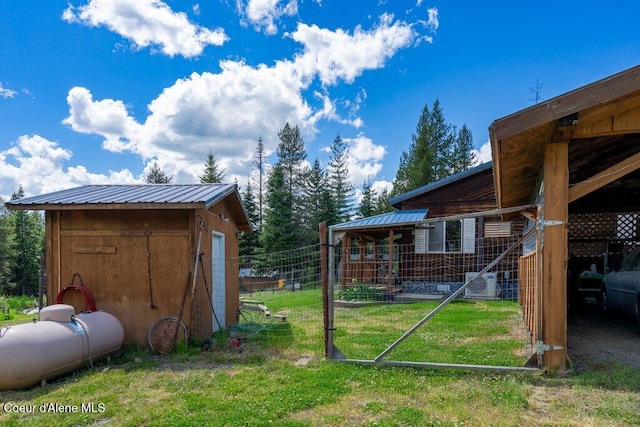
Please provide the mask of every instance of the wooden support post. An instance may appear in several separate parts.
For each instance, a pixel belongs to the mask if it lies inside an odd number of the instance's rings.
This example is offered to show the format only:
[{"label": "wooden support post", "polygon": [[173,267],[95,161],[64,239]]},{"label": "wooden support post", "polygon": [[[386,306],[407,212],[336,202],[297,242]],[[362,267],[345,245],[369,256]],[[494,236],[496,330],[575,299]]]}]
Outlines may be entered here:
[{"label": "wooden support post", "polygon": [[542,252],[543,259],[542,308],[542,338],[544,346],[552,346],[558,348],[544,351],[544,365],[548,368],[562,370],[566,368],[567,352],[567,302],[566,298],[567,258],[567,235],[569,182],[568,181],[568,141],[549,144],[545,147],[544,170],[544,240]]},{"label": "wooden support post", "polygon": [[342,240],[342,254],[341,283],[341,287],[343,290],[348,286],[349,278],[347,277],[350,269],[350,265],[351,239],[349,232],[346,232]]},{"label": "wooden support post", "polygon": [[393,230],[389,230],[389,235],[388,250],[389,254],[388,265],[387,271],[388,269],[388,276],[387,287],[390,292],[393,290],[394,279],[393,270],[394,248],[394,238],[395,234]]}]

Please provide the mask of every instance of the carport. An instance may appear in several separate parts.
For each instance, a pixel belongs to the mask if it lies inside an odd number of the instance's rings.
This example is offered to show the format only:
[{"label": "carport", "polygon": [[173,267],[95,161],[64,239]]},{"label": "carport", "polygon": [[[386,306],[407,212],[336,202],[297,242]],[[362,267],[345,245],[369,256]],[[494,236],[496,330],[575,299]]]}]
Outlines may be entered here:
[{"label": "carport", "polygon": [[530,217],[530,226],[538,229],[538,243],[535,248],[538,270],[537,323],[537,341],[544,351],[544,366],[554,369],[565,369],[567,362],[567,281],[569,253],[586,265],[594,264],[597,270],[604,274],[604,255],[611,241],[633,242],[639,237],[640,199],[640,79],[640,65],[494,121],[490,127],[490,133],[497,203],[500,209],[535,203],[540,207],[536,215]]}]

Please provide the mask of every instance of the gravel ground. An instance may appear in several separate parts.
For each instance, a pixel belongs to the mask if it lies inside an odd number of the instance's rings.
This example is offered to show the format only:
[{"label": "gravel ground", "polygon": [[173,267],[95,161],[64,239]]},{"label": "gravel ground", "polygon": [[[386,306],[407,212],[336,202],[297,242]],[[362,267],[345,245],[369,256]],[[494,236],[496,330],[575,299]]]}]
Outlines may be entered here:
[{"label": "gravel ground", "polygon": [[626,317],[615,313],[609,314],[604,314],[600,312],[595,304],[585,304],[568,315],[568,353],[576,370],[586,370],[600,366],[616,363],[640,369],[640,336],[635,319]]}]

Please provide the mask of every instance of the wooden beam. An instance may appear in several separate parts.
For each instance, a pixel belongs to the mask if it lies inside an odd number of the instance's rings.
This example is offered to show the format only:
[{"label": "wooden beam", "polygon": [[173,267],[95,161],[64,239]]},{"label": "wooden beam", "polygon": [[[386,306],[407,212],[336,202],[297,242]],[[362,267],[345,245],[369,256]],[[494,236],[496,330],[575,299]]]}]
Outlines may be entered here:
[{"label": "wooden beam", "polygon": [[545,351],[543,357],[544,365],[549,368],[562,370],[566,368],[567,352],[567,303],[566,299],[567,255],[568,189],[568,141],[550,144],[545,147],[544,170],[544,218],[545,222],[544,233],[544,245],[542,251],[543,282],[542,287],[542,339],[544,344],[559,348]]},{"label": "wooden beam", "polygon": [[389,254],[388,265],[388,280],[387,287],[389,291],[392,291],[394,282],[393,269],[394,248],[394,244],[395,236],[394,230],[389,230],[389,243],[388,250]]},{"label": "wooden beam", "polygon": [[599,173],[583,181],[572,186],[569,190],[568,201],[572,202],[636,170],[640,169],[640,152],[615,165],[610,167]]},{"label": "wooden beam", "polygon": [[498,141],[518,134],[532,128],[590,108],[609,103],[640,90],[640,66],[636,66],[627,70],[566,93],[493,122],[491,126],[493,137]]}]

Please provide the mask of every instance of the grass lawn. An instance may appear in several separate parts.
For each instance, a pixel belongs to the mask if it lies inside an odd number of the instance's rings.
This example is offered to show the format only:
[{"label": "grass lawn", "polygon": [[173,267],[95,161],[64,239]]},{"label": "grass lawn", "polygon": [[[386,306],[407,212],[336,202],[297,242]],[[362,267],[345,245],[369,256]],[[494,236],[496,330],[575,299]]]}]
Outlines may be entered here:
[{"label": "grass lawn", "polygon": [[[288,327],[276,329],[288,331],[287,336],[274,336],[265,341],[243,343],[240,353],[221,340],[211,351],[201,351],[195,347],[169,355],[155,356],[135,348],[126,348],[120,357],[96,366],[28,390],[0,392],[0,424],[4,426],[21,425],[46,426],[91,425],[110,426],[198,426],[331,426],[360,425],[371,426],[480,425],[577,425],[640,425],[640,372],[620,366],[604,366],[598,371],[551,375],[540,373],[507,373],[352,365],[326,361],[320,357],[322,346],[322,310],[313,291],[252,296],[264,301],[272,313],[286,313]],[[495,354],[513,352],[499,341],[509,341],[510,333],[498,330],[489,334],[497,337],[480,347],[501,347]],[[389,314],[371,306],[367,314],[374,326],[389,323]],[[498,318],[514,310],[506,306],[487,304],[489,318]],[[442,340],[465,345],[474,342],[452,327],[452,336]],[[400,320],[402,313],[414,321],[409,305],[404,305],[390,318]],[[361,342],[349,347],[346,338],[339,348],[347,352],[363,351]],[[367,328],[354,320],[344,318],[342,322],[356,332]],[[456,309],[462,312],[468,308],[464,304],[452,306],[451,322],[459,324]],[[472,347],[461,352],[476,358],[485,350]],[[350,315],[358,317],[364,313],[360,307]],[[408,355],[416,353],[409,342],[406,351]],[[428,333],[438,335],[437,325]]]}]

